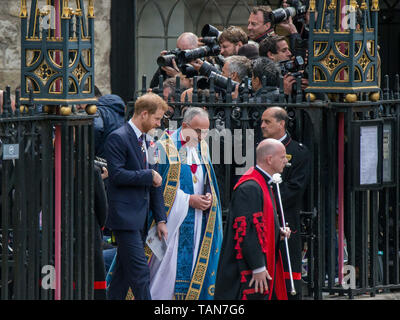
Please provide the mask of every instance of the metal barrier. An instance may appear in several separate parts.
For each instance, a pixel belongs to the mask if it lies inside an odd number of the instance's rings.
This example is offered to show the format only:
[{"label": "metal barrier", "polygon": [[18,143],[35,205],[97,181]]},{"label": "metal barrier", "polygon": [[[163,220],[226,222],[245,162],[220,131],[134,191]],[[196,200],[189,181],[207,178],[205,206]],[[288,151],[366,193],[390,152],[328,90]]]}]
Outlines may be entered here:
[{"label": "metal barrier", "polygon": [[[281,106],[286,108],[291,118],[288,129],[294,139],[306,145],[312,156],[311,182],[304,196],[302,212],[302,235],[308,249],[307,280],[308,293],[316,299],[323,299],[323,292],[348,294],[351,299],[356,294],[367,293],[374,294],[381,291],[399,288],[399,188],[400,184],[399,167],[400,94],[399,77],[396,75],[394,91],[389,89],[389,80],[386,76],[380,100],[375,102],[368,101],[368,94],[359,94],[359,102],[350,103],[342,102],[345,95],[324,95],[322,100],[305,101],[300,91],[288,103],[281,89],[278,103],[267,103],[265,95],[261,94],[261,102],[248,101],[247,91],[236,100],[232,96],[232,86],[228,85],[227,95],[224,99],[217,95],[212,81],[207,95],[198,91],[195,77],[192,101],[181,100],[182,91],[178,79],[176,90],[165,98],[174,109],[173,113],[166,117],[164,127],[175,121],[172,130],[181,124],[183,107],[198,106],[207,108],[210,118],[210,129],[221,127],[244,132],[251,128],[252,136],[242,135],[247,141],[239,141],[241,146],[261,140],[260,121],[262,112],[269,106]],[[240,164],[223,162],[219,165],[215,165],[222,199],[223,214],[227,213],[235,177],[233,172]],[[338,125],[340,117],[344,117],[344,149],[339,151]],[[344,179],[344,198],[341,203],[338,198],[338,179]],[[134,101],[128,104],[127,119],[133,114]],[[141,95],[147,91],[145,76],[143,76]],[[338,257],[343,257],[347,248],[348,258],[339,264]],[[338,205],[344,205],[344,216],[338,214]],[[339,273],[338,267],[347,266],[343,273]],[[163,89],[161,84],[158,93],[163,97]],[[338,172],[341,160],[344,171]],[[382,280],[378,281],[378,273],[382,273]],[[372,173],[369,168],[376,168]],[[376,181],[369,180],[376,176]]]},{"label": "metal barrier", "polygon": [[[60,116],[47,114],[39,111],[39,106],[30,104],[26,107],[19,107],[18,96],[15,111],[11,109],[9,96],[5,94],[5,107],[0,116],[0,136],[2,148],[1,161],[1,225],[0,236],[1,299],[54,299],[57,291],[61,293],[61,299],[93,299],[94,267],[94,179],[93,173],[94,151],[93,116],[82,115]],[[57,180],[61,185],[61,216],[57,216],[56,211],[57,200],[55,197]],[[60,130],[61,150],[57,157],[55,139],[55,130]],[[54,160],[59,157],[61,166],[57,167]]]}]

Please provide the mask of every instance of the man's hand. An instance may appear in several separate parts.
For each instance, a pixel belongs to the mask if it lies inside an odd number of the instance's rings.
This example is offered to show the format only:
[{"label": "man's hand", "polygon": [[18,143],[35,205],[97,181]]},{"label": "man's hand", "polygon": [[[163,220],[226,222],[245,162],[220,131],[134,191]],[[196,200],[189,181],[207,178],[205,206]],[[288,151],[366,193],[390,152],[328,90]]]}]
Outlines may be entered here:
[{"label": "man's hand", "polygon": [[152,170],[153,182],[153,187],[160,187],[162,184],[162,178],[158,172],[154,170]]},{"label": "man's hand", "polygon": [[309,86],[309,82],[307,78],[302,78],[301,81],[301,88],[303,91]]},{"label": "man's hand", "polygon": [[256,293],[258,292],[263,293],[268,290],[268,287],[267,280],[272,280],[272,279],[267,270],[257,273],[253,273],[252,277],[249,283],[249,287],[252,287],[253,282],[255,284],[254,288]]},{"label": "man's hand", "polygon": [[286,237],[288,240],[290,237],[291,233],[291,229],[288,227],[283,227],[285,228],[280,228],[280,239],[282,240]]},{"label": "man's hand", "polygon": [[166,72],[166,74],[170,77],[175,77],[181,74],[177,65],[174,58],[173,60],[172,58],[172,67],[167,66],[161,67],[162,70]]},{"label": "man's hand", "polygon": [[201,59],[197,59],[190,62],[190,63],[194,68],[197,71],[199,71],[204,62],[204,61],[201,60]]},{"label": "man's hand", "polygon": [[102,180],[103,180],[109,177],[108,171],[106,167],[102,167],[102,171],[101,176]]},{"label": "man's hand", "polygon": [[278,24],[279,27],[284,30],[289,34],[294,34],[298,33],[297,29],[293,22],[292,17],[289,17],[288,19]]},{"label": "man's hand", "polygon": [[212,197],[207,195],[203,195],[193,194],[194,195],[190,195],[189,202],[189,206],[193,208],[198,209],[204,211],[211,207],[212,201]]},{"label": "man's hand", "polygon": [[165,222],[159,222],[157,225],[157,233],[159,240],[161,240],[163,236],[165,240],[167,240],[168,234],[168,232],[167,227]]},{"label": "man's hand", "polygon": [[293,84],[296,83],[296,78],[290,75],[291,74],[286,74],[283,79],[284,88],[284,92],[286,95],[290,95],[292,92],[293,88]]}]

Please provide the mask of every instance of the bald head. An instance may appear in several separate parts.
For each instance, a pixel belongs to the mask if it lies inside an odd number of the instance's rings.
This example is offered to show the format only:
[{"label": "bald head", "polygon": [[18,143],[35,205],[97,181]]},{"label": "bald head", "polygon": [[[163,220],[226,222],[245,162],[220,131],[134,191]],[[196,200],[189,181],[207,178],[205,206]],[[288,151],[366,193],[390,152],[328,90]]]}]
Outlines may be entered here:
[{"label": "bald head", "polygon": [[256,150],[256,159],[257,165],[267,172],[272,176],[273,174],[282,172],[287,162],[285,146],[278,140],[269,138],[262,141],[258,146]]},{"label": "bald head", "polygon": [[180,35],[177,40],[177,48],[181,49],[182,50],[186,50],[193,49],[198,47],[198,37],[194,34],[189,32],[185,32]]}]

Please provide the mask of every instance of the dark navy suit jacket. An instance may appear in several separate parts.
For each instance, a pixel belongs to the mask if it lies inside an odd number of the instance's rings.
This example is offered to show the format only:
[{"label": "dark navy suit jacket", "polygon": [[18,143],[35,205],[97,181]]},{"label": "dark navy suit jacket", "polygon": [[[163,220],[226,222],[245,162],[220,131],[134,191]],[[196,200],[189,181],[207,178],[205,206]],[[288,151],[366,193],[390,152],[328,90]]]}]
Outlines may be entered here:
[{"label": "dark navy suit jacket", "polygon": [[153,187],[152,169],[156,170],[156,166],[149,164],[149,169],[146,169],[142,159],[142,152],[136,135],[129,123],[125,123],[122,127],[114,131],[108,136],[105,146],[105,154],[108,166],[109,176],[108,194],[109,208],[108,216],[106,222],[106,227],[112,230],[144,230],[147,215],[151,209],[156,221],[167,221],[166,216],[162,191],[162,187],[157,188]]}]

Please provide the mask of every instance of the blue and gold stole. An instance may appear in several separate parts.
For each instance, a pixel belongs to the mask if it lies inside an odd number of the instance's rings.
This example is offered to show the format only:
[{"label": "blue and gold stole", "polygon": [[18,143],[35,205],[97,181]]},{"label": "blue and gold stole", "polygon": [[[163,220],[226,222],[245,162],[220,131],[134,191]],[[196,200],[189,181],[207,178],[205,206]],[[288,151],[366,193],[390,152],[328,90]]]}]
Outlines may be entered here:
[{"label": "blue and gold stole", "polygon": [[[213,299],[216,274],[222,238],[222,219],[219,193],[215,175],[212,167],[207,143],[203,140],[200,145],[203,171],[207,176],[210,183],[213,202],[209,214],[203,217],[203,230],[198,254],[192,275],[194,219],[194,209],[190,208],[185,219],[180,228],[176,283],[175,284],[175,298],[195,300],[200,299]],[[165,132],[157,143],[160,150],[160,156],[159,171],[163,179],[163,184],[165,208],[168,217],[176,196],[179,181],[181,185],[181,189],[186,193],[193,194],[192,176],[190,171],[190,167],[186,164],[181,164],[181,157],[179,153],[181,146],[180,138],[181,127],[170,136]]]}]

